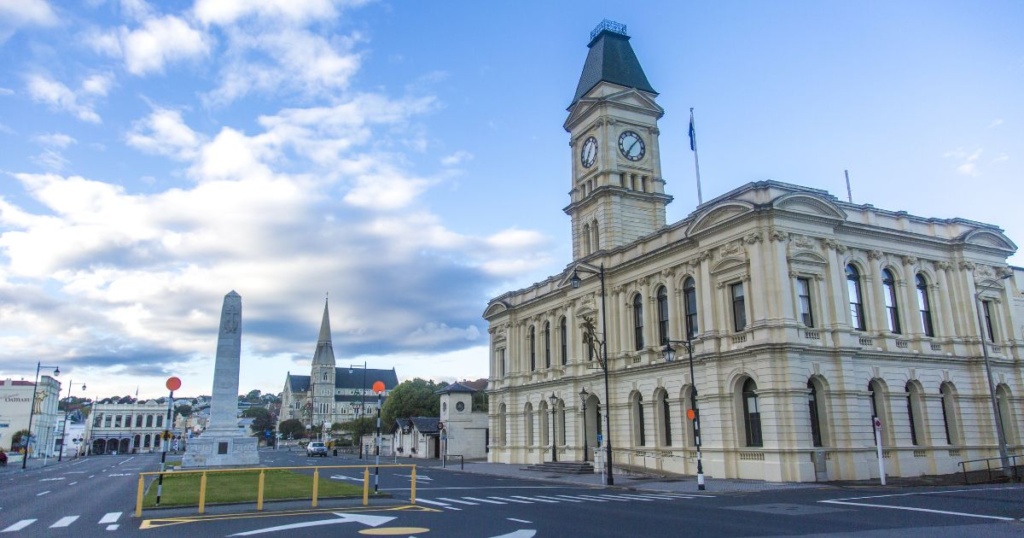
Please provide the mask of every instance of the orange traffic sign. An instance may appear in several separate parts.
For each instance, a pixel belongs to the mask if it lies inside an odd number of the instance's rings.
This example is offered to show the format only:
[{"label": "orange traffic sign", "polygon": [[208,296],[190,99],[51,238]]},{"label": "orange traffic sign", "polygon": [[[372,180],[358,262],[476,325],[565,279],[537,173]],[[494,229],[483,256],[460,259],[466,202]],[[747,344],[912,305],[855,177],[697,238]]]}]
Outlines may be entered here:
[{"label": "orange traffic sign", "polygon": [[373,383],[372,388],[373,392],[377,394],[381,394],[385,390],[385,386],[384,382],[378,380]]},{"label": "orange traffic sign", "polygon": [[688,409],[686,413],[687,418],[692,421],[695,417],[695,413],[693,409]]},{"label": "orange traffic sign", "polygon": [[166,386],[168,390],[173,391],[178,390],[181,386],[181,380],[177,377],[173,376],[168,378],[166,382]]}]

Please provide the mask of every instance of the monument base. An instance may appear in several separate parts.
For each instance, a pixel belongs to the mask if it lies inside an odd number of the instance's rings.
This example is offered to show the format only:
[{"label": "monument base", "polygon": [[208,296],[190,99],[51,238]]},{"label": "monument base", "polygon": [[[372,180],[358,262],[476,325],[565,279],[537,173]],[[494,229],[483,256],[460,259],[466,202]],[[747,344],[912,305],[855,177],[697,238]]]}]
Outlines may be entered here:
[{"label": "monument base", "polygon": [[189,440],[186,451],[182,459],[182,468],[226,466],[247,466],[259,464],[259,456],[257,450],[258,441],[256,437],[229,436],[229,434],[213,435],[208,431],[199,437]]}]

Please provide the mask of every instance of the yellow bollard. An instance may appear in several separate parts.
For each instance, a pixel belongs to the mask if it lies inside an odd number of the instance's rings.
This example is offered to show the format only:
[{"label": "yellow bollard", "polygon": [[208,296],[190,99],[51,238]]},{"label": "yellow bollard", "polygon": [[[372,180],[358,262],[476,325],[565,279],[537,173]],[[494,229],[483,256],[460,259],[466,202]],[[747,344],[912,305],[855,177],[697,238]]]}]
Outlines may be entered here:
[{"label": "yellow bollard", "polygon": [[368,467],[364,468],[363,493],[363,506],[368,506],[369,479],[369,471]]},{"label": "yellow bollard", "polygon": [[257,511],[262,511],[263,509],[264,492],[265,476],[265,471],[261,469],[258,482],[257,505]]},{"label": "yellow bollard", "polygon": [[411,485],[410,492],[411,490],[410,503],[415,505],[416,499],[416,467],[417,466],[413,465],[411,475]]},{"label": "yellow bollard", "polygon": [[142,513],[142,507],[144,492],[144,475],[140,474],[139,477],[137,496],[135,515],[137,517],[141,517]]},{"label": "yellow bollard", "polygon": [[314,479],[312,493],[312,507],[315,508],[318,506],[318,493],[319,471],[319,467],[314,467]]},{"label": "yellow bollard", "polygon": [[207,482],[207,473],[203,472],[201,475],[200,485],[198,513],[201,514],[205,513],[205,498]]}]

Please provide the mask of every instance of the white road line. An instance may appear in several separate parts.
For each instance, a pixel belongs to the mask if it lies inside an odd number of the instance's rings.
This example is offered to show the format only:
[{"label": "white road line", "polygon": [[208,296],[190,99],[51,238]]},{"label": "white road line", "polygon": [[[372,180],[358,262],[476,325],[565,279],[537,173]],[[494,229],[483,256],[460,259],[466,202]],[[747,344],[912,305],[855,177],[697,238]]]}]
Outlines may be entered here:
[{"label": "white road line", "polygon": [[108,525],[106,528],[107,531],[116,531],[119,527],[119,525],[117,524],[111,524],[113,525]]},{"label": "white road line", "polygon": [[79,518],[79,516],[67,516],[62,518],[48,528],[61,528],[70,526],[71,524]]},{"label": "white road line", "polygon": [[537,495],[536,497],[539,499],[548,499],[553,501],[557,501],[578,503],[585,502],[580,500],[574,500],[569,498],[565,498],[553,497],[549,496]]},{"label": "white road line", "polygon": [[417,498],[416,501],[418,503],[424,503],[437,506],[445,507],[449,507],[450,505],[446,503],[439,502],[420,498]]},{"label": "white road line", "polygon": [[27,527],[36,521],[36,519],[26,519],[18,522],[4,529],[0,532],[13,532],[18,531]]},{"label": "white road line", "polygon": [[515,503],[524,504],[533,504],[533,502],[524,500],[514,499],[502,497],[493,496],[488,498]]},{"label": "white road line", "polygon": [[459,504],[469,505],[474,506],[478,505],[478,503],[449,498],[437,498],[443,501],[452,502]]},{"label": "white road line", "polygon": [[507,520],[520,523],[528,524],[532,524],[532,522],[530,521],[514,518],[507,518]]},{"label": "white road line", "polygon": [[609,500],[621,502],[628,502],[631,500],[629,499],[622,498],[615,496],[610,495],[590,496],[589,495],[585,497],[589,497],[608,501]]},{"label": "white road line", "polygon": [[608,502],[602,499],[589,498],[582,496],[558,495],[556,496],[567,499],[575,499],[581,502]]},{"label": "white road line", "polygon": [[37,496],[42,496],[47,494],[51,492],[48,490],[46,491],[44,491],[37,494]]},{"label": "white road line", "polygon": [[463,498],[471,501],[475,501],[492,504],[503,505],[508,504],[500,501],[484,499],[473,497],[468,497],[463,497]]},{"label": "white road line", "polygon": [[581,498],[598,502],[608,502],[612,500],[624,502],[624,499],[605,499],[595,496],[589,495],[585,495],[581,494],[576,496],[577,498]]},{"label": "white road line", "polygon": [[546,503],[557,503],[560,501],[555,501],[534,497],[514,496],[510,496],[514,498],[529,500]]},{"label": "white road line", "polygon": [[908,507],[893,506],[869,503],[859,503],[840,501],[827,501],[818,501],[823,503],[854,506],[882,508],[888,509],[912,511],[937,514],[950,515],[987,519],[991,519],[1003,521],[1017,521],[1013,518],[1009,517],[993,516],[967,513],[929,509]]},{"label": "white road line", "polygon": [[625,495],[620,495],[602,494],[601,497],[608,498],[617,498],[630,501],[635,500],[646,502],[652,502],[654,499],[650,499]]},{"label": "white road line", "polygon": [[99,520],[98,524],[108,524],[115,523],[119,518],[122,514],[122,512],[111,512],[106,514]]},{"label": "white road line", "polygon": [[640,500],[667,500],[670,498],[665,497],[661,497],[652,495],[636,494],[623,494],[623,496],[633,498]]}]

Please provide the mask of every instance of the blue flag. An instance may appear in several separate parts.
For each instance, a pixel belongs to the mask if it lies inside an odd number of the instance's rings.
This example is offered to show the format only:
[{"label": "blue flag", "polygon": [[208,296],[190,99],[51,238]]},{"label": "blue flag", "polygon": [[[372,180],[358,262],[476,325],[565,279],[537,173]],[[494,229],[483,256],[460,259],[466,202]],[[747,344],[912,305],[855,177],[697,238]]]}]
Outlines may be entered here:
[{"label": "blue flag", "polygon": [[689,126],[689,132],[690,146],[692,151],[696,151],[695,130],[693,117],[691,111],[691,116]]}]

